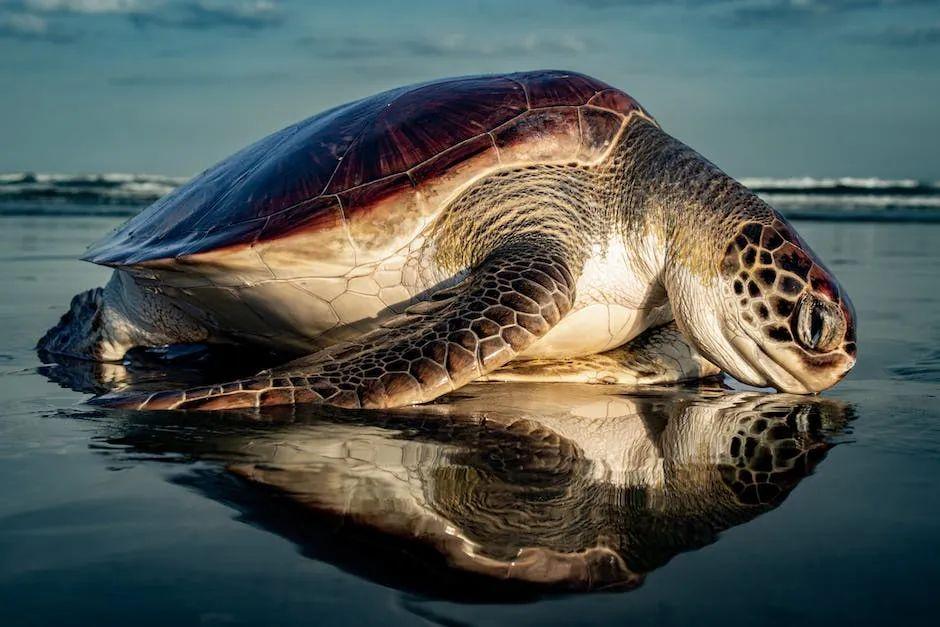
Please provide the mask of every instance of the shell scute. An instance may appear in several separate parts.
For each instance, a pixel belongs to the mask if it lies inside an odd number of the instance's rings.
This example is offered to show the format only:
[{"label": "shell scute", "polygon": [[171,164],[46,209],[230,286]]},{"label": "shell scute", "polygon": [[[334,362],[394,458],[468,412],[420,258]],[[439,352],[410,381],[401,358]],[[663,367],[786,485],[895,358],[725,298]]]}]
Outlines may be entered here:
[{"label": "shell scute", "polygon": [[536,162],[546,160],[573,159],[577,154],[580,144],[579,116],[577,108],[571,106],[531,110],[515,118],[492,132],[501,159],[504,163],[525,162]]},{"label": "shell scute", "polygon": [[634,111],[640,111],[646,114],[645,110],[641,107],[637,101],[622,91],[615,89],[606,89],[599,92],[588,100],[587,104],[596,107],[607,109],[621,114],[626,115]]},{"label": "shell scute", "polygon": [[451,148],[415,167],[410,173],[412,178],[417,186],[428,181],[433,181],[451,172],[458,166],[465,162],[488,156],[488,160],[494,164],[498,163],[498,158],[492,138],[487,134],[481,134]]},{"label": "shell scute", "polygon": [[599,81],[574,73],[549,70],[514,74],[510,76],[525,86],[530,109],[564,105],[580,105],[585,103],[598,92]]},{"label": "shell scute", "polygon": [[490,128],[526,111],[525,96],[520,87],[509,79],[480,78],[437,83],[418,87],[398,97],[395,102],[377,115],[374,123],[350,147],[350,156],[341,163],[327,192],[332,193],[360,185],[391,174],[404,172],[453,146],[455,138],[468,138],[484,133]]},{"label": "shell scute", "polygon": [[376,182],[349,190],[340,194],[344,206],[350,239],[358,251],[365,251],[384,257],[407,244],[424,219],[411,179],[406,172],[382,179]]},{"label": "shell scute", "polygon": [[623,120],[621,116],[609,110],[587,106],[581,108],[579,117],[581,141],[579,157],[587,161],[592,161],[602,156],[609,148],[623,124]]},{"label": "shell scute", "polygon": [[324,230],[338,227],[342,225],[344,218],[342,207],[339,200],[336,196],[318,196],[309,201],[303,202],[268,217],[266,223],[260,233],[258,239],[264,241],[274,239],[286,233],[301,229]]},{"label": "shell scute", "polygon": [[426,211],[432,211],[434,207],[438,206],[481,171],[498,166],[500,162],[500,157],[490,135],[483,134],[462,143],[422,164],[410,172]]}]

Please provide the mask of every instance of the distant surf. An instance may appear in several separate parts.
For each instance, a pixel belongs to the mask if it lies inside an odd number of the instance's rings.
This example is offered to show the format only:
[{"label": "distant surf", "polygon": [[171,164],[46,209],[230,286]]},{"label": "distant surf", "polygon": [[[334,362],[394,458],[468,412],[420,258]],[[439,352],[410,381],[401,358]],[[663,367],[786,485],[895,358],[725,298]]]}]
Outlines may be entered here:
[{"label": "distant surf", "polygon": [[0,173],[0,215],[134,215],[144,206],[167,194],[186,181],[187,177],[171,177],[158,175],[121,173],[73,174],[20,172],[16,173]]},{"label": "distant surf", "polygon": [[741,182],[755,191],[771,205],[792,219],[868,221],[915,221],[940,222],[940,182],[926,182],[913,179],[845,178],[802,178],[744,178]]},{"label": "distant surf", "polygon": [[[843,178],[764,178],[741,178],[744,184],[758,193],[770,204],[792,219],[867,221],[909,221],[940,222],[940,182],[926,182],[913,179]],[[188,178],[145,174],[107,173],[72,175],[64,174],[19,172],[0,174],[0,215],[89,215],[130,216],[185,182]]]}]

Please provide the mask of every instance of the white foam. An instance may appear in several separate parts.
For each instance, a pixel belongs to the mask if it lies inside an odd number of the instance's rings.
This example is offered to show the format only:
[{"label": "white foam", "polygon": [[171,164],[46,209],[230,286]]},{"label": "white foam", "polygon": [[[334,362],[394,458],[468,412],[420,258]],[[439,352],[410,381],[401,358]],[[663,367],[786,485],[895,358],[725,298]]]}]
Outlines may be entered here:
[{"label": "white foam", "polygon": [[823,197],[817,194],[762,193],[757,194],[771,205],[779,209],[797,205],[809,205],[838,208],[855,207],[884,208],[888,207],[923,208],[940,208],[940,196],[928,196],[914,195],[908,196],[888,195],[856,195],[848,194]]},{"label": "white foam", "polygon": [[886,179],[874,177],[866,178],[849,177],[829,178],[800,177],[782,178],[760,177],[740,178],[741,183],[748,187],[756,189],[792,189],[796,190],[805,189],[854,188],[863,189],[900,188],[915,189],[923,184],[919,180],[913,179]]},{"label": "white foam", "polygon": [[74,174],[16,172],[12,173],[0,173],[0,197],[9,200],[19,199],[52,201],[81,199],[87,203],[98,202],[102,203],[123,202],[134,204],[141,204],[151,202],[172,191],[188,179],[181,177],[173,177],[158,175],[113,172],[94,174]]}]

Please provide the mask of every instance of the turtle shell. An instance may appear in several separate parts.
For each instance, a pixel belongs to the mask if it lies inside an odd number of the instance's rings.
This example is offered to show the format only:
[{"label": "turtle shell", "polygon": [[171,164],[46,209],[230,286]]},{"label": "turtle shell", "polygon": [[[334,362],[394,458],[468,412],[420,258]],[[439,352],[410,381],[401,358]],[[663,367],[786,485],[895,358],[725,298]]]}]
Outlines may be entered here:
[{"label": "turtle shell", "polygon": [[[154,261],[181,261],[232,248],[261,247],[303,233],[330,233],[335,245],[375,251],[414,236],[414,231],[438,211],[446,196],[487,170],[509,165],[561,161],[590,161],[601,157],[633,111],[647,116],[636,100],[600,81],[574,72],[535,71],[512,74],[460,77],[399,88],[334,108],[274,133],[217,164],[149,207],[90,249],[84,259],[111,266],[151,265]],[[338,255],[324,239],[323,256]],[[338,228],[346,237],[335,236]]]}]

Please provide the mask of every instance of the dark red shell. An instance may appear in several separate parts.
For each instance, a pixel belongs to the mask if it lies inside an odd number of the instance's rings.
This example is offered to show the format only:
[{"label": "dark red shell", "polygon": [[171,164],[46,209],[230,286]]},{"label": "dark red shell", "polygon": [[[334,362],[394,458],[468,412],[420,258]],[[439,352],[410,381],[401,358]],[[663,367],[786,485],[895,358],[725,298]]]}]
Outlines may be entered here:
[{"label": "dark red shell", "polygon": [[[480,152],[476,144],[492,145],[491,131],[528,111],[550,107],[590,105],[624,114],[641,109],[636,100],[600,81],[574,72],[535,71],[503,75],[460,77],[399,88],[328,110],[270,135],[210,168],[139,214],[89,250],[84,259],[108,265],[128,265],[156,259],[175,258],[234,245],[278,238],[298,229],[326,226],[334,220],[336,199],[354,192],[358,197],[382,195],[389,186],[417,184],[416,177],[431,178],[442,168]],[[445,159],[432,159],[457,146]]]}]

